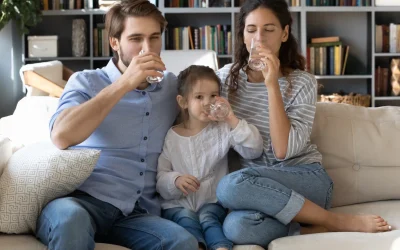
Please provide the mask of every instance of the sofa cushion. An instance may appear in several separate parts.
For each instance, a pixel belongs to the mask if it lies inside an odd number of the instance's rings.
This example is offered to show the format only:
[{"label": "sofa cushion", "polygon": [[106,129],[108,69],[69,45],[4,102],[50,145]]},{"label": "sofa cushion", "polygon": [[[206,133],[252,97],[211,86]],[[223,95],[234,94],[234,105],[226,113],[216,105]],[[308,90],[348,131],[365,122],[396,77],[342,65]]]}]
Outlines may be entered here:
[{"label": "sofa cushion", "polygon": [[[24,250],[47,250],[47,247],[44,245],[34,237],[30,235],[1,235],[0,233],[0,243],[1,249]],[[95,250],[128,250],[127,248],[115,245],[106,244],[102,243],[96,243]]]},{"label": "sofa cushion", "polygon": [[395,250],[400,249],[400,230],[396,230],[391,232],[379,233],[360,233],[352,232],[326,233],[303,235],[280,238],[270,243],[267,250],[287,250],[291,249],[302,250],[375,250]]},{"label": "sofa cushion", "polygon": [[332,207],[378,200],[400,199],[400,183],[397,179],[400,175],[400,159],[399,155],[400,141],[400,107],[391,107],[367,108],[343,104],[329,103],[318,103],[311,139],[323,156],[323,165],[335,183],[334,187]]},{"label": "sofa cushion", "polygon": [[0,134],[0,176],[1,176],[5,167],[7,162],[11,156],[12,154],[12,143],[8,138],[4,137]]},{"label": "sofa cushion", "polygon": [[14,145],[27,145],[42,141],[50,141],[49,122],[50,118],[55,112],[57,108],[59,99],[58,98],[42,96],[34,96],[32,97],[23,97],[18,103],[12,117],[12,131],[9,131],[7,135],[12,141]]},{"label": "sofa cushion", "polygon": [[59,150],[51,142],[43,142],[29,145],[19,150],[12,155],[0,179],[0,232],[7,233],[26,233],[35,232],[36,226],[36,220],[44,206],[53,199],[67,194],[73,191],[88,178],[94,168],[100,154],[100,150],[88,149],[77,149]]}]

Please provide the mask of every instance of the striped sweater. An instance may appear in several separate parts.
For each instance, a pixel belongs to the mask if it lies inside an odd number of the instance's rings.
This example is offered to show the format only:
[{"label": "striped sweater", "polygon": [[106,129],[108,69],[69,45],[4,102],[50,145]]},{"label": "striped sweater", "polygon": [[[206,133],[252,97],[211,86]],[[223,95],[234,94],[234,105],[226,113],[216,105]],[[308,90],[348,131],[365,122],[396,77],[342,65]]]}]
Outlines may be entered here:
[{"label": "striped sweater", "polygon": [[312,129],[316,107],[317,91],[317,83],[314,76],[306,72],[299,70],[293,71],[289,76],[291,83],[291,88],[286,77],[279,78],[279,84],[283,99],[285,110],[291,123],[287,152],[285,158],[279,160],[275,155],[272,146],[269,125],[268,91],[264,83],[252,83],[248,82],[246,73],[242,70],[240,70],[238,88],[234,93],[229,93],[229,89],[225,82],[228,76],[232,64],[228,64],[216,72],[222,83],[222,88],[221,95],[228,99],[236,116],[241,119],[244,119],[258,128],[264,140],[264,152],[260,158],[253,160],[240,159],[243,167],[257,167],[261,166],[276,167],[294,166],[298,165],[316,163],[321,163],[322,157],[318,151],[316,145],[310,143],[310,137]]}]

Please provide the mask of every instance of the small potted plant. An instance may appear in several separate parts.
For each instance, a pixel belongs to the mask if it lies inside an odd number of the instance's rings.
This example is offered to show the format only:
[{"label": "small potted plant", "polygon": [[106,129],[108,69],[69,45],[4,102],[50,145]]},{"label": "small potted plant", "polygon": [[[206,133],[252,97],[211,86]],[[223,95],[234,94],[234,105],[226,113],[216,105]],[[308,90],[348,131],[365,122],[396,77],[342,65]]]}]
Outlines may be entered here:
[{"label": "small potted plant", "polygon": [[41,20],[40,0],[2,0],[0,3],[1,8],[0,25],[0,31],[9,21],[13,20],[15,21],[19,30],[22,34],[26,34],[29,32],[29,28],[37,25]]}]

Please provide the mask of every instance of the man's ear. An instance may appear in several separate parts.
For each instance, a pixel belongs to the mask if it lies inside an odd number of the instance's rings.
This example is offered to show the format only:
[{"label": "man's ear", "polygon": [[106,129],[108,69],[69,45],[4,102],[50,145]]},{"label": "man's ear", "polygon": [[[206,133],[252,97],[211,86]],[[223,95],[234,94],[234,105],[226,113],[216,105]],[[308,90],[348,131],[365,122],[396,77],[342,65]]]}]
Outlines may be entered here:
[{"label": "man's ear", "polygon": [[115,51],[119,51],[120,46],[119,41],[118,39],[114,37],[110,37],[109,41],[110,43],[111,48]]},{"label": "man's ear", "polygon": [[183,96],[179,95],[178,95],[176,98],[177,101],[179,106],[180,106],[181,109],[187,109],[187,103],[184,97],[183,99]]}]

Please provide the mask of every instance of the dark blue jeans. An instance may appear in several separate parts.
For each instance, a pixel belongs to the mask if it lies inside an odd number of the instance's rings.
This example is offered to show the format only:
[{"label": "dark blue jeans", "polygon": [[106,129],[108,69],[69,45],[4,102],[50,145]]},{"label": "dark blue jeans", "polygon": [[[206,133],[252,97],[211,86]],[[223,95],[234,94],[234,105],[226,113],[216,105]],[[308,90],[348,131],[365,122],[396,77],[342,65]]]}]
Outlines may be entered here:
[{"label": "dark blue jeans", "polygon": [[198,244],[195,238],[182,227],[170,221],[157,216],[151,215],[137,204],[133,212],[125,217],[120,210],[113,206],[88,195],[88,194],[78,191],[67,197],[57,199],[51,202],[45,207],[40,216],[37,223],[37,237],[47,246],[49,250],[93,250],[95,247],[95,241],[105,243],[120,245],[130,249],[141,250],[177,249],[192,250],[198,248]]},{"label": "dark blue jeans", "polygon": [[223,222],[227,214],[227,210],[219,204],[214,203],[210,203],[204,205],[197,213],[191,210],[180,207],[163,210],[162,217],[175,222],[183,227],[193,235],[194,235],[198,242],[210,250],[214,250],[221,247],[224,247],[231,250],[234,244],[226,238],[223,232],[222,227]]}]

